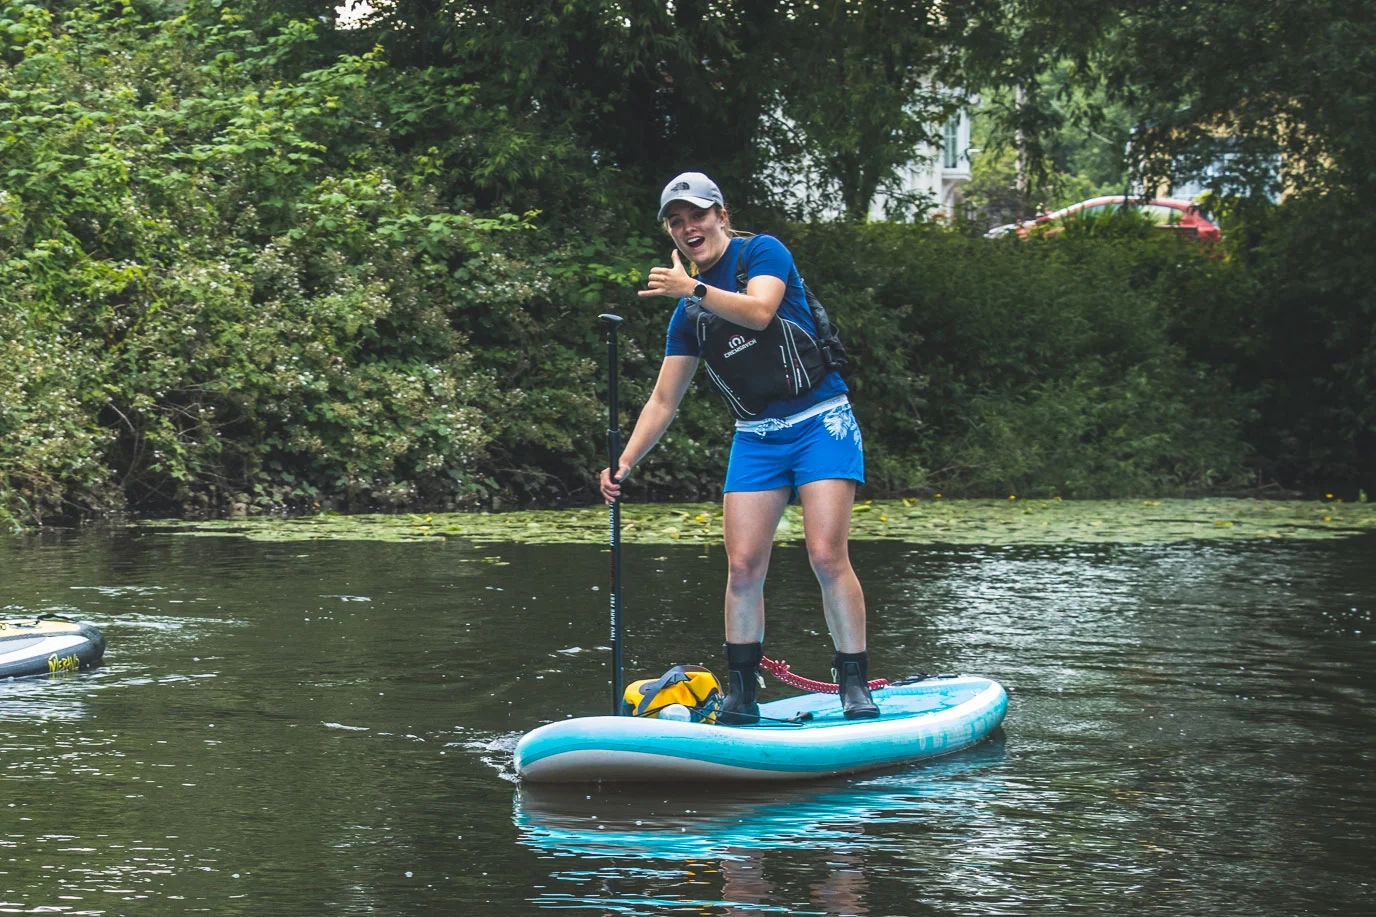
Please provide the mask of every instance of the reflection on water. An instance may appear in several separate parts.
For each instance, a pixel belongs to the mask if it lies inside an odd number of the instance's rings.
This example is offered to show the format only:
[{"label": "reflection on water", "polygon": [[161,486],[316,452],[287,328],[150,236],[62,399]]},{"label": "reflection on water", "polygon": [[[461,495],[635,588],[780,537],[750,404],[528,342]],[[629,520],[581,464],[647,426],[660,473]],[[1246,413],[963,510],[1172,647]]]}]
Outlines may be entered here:
[{"label": "reflection on water", "polygon": [[[1376,791],[1370,781],[1376,702],[1376,538],[1310,543],[986,547],[856,544],[870,607],[875,674],[968,670],[1000,679],[1011,691],[1002,741],[915,768],[805,786],[570,790],[518,787],[508,779],[515,740],[540,722],[603,711],[607,702],[605,555],[598,547],[333,542],[283,544],[187,537],[145,529],[0,540],[0,608],[11,617],[56,610],[97,624],[107,636],[106,666],[74,677],[0,682],[0,912],[88,914],[517,914],[564,909],[611,914],[1018,914],[1070,907],[1098,913],[1359,914],[1370,901],[1369,844],[1376,831]],[[714,547],[627,546],[627,675],[656,675],[675,662],[718,662],[723,561]],[[771,574],[769,650],[805,675],[825,673],[831,659],[811,573],[800,548],[778,546]]]},{"label": "reflection on water", "polygon": [[834,852],[883,848],[888,843],[882,833],[864,830],[883,824],[913,822],[942,817],[969,817],[996,788],[987,766],[1004,759],[1002,736],[970,751],[921,767],[849,780],[765,787],[708,785],[655,790],[642,787],[522,785],[516,797],[513,817],[522,843],[542,851],[596,857],[664,860],[741,858],[766,850],[808,849],[823,846]]},{"label": "reflection on water", "polygon": [[[944,823],[961,824],[963,833],[977,834],[991,828],[985,802],[1001,792],[992,766],[1004,758],[1002,735],[975,749],[928,765],[872,776],[799,785],[673,787],[669,788],[522,786],[516,797],[513,817],[521,843],[557,861],[572,858],[577,865],[551,874],[559,885],[530,899],[541,907],[560,907],[579,902],[628,914],[653,913],[661,906],[720,908],[723,912],[868,913],[865,862],[879,852],[902,856],[910,833]],[[781,897],[768,878],[776,863],[810,863],[820,878],[807,891],[807,904]],[[652,900],[623,897],[607,901],[603,892],[609,883],[633,883],[648,878],[663,884]],[[719,899],[704,897],[708,888],[719,891]]]}]

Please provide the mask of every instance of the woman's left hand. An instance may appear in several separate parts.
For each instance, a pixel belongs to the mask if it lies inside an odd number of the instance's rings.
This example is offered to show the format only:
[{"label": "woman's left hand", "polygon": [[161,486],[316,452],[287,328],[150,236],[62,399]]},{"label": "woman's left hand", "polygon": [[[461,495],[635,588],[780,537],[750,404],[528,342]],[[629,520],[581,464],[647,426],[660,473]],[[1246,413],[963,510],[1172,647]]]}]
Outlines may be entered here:
[{"label": "woman's left hand", "polygon": [[651,269],[645,290],[638,291],[638,296],[662,296],[674,298],[681,298],[691,295],[698,282],[688,275],[682,263],[679,252],[676,248],[672,253],[672,267],[657,266]]}]

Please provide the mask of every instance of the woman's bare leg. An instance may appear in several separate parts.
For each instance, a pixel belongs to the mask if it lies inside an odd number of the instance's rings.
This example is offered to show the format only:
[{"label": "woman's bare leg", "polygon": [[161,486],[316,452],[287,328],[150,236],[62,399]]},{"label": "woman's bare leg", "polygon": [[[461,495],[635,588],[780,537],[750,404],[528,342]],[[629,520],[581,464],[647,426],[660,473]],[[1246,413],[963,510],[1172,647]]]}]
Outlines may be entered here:
[{"label": "woman's bare leg", "polygon": [[827,479],[804,484],[799,490],[803,507],[805,537],[810,563],[821,587],[825,617],[837,652],[860,653],[866,651],[866,612],[863,592],[848,555],[848,543],[853,502],[856,485],[853,480]]},{"label": "woman's bare leg", "polygon": [[726,642],[740,644],[761,642],[764,636],[765,622],[763,590],[771,554],[774,534],[791,492],[787,487],[774,490],[753,492],[730,492],[724,495],[723,533],[728,562],[728,580],[725,601],[725,626]]}]

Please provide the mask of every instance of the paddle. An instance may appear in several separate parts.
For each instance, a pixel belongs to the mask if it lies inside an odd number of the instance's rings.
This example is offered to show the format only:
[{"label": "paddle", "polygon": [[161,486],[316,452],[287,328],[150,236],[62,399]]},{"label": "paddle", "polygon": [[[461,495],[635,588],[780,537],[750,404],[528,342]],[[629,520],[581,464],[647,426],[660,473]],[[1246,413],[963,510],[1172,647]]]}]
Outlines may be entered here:
[{"label": "paddle", "polygon": [[[612,654],[612,715],[621,715],[624,689],[623,682],[621,599],[620,504],[619,499],[609,503],[610,591],[610,623]],[[598,317],[605,331],[608,348],[608,427],[607,434],[609,467],[613,481],[619,482],[615,475],[619,460],[620,448],[617,377],[617,331],[623,319],[616,314],[602,314]]]}]

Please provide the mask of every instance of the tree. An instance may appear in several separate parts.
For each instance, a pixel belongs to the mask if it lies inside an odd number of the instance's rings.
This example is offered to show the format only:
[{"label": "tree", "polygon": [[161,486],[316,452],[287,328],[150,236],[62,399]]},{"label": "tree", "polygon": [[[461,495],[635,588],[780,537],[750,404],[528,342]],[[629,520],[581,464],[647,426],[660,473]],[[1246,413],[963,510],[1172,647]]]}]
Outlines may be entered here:
[{"label": "tree", "polygon": [[[618,211],[626,196],[609,191],[605,176],[609,171],[653,196],[666,178],[686,168],[704,169],[730,189],[736,206],[778,208],[788,200],[766,178],[807,160],[850,215],[862,215],[877,190],[893,180],[919,143],[932,139],[958,99],[936,89],[940,70],[951,65],[956,26],[923,2],[748,0],[727,4],[703,0],[634,0],[614,5],[601,0],[497,0],[459,3],[442,0],[381,1],[362,32],[385,48],[394,69],[409,76],[397,89],[410,97],[411,113],[403,126],[417,144],[437,145],[456,175],[456,193],[467,193],[480,203],[527,210],[549,200],[589,198]],[[489,120],[483,139],[455,132],[460,109],[465,121]]]},{"label": "tree", "polygon": [[1106,99],[1101,91],[1089,92],[1073,84],[1072,65],[1066,60],[1040,74],[1032,93],[1023,95],[1023,103],[1041,106],[1040,129],[1031,137],[1024,136],[1024,147],[1034,149],[1037,167],[1026,176],[1026,193],[1020,193],[1016,169],[1018,137],[1011,128],[1017,121],[1015,93],[1006,89],[986,91],[972,121],[972,145],[981,151],[971,159],[972,181],[963,189],[962,200],[989,226],[1027,218],[1037,211],[1054,209],[1096,196],[1131,192],[1126,155],[1135,118],[1129,110]]},{"label": "tree", "polygon": [[[1046,69],[1044,62],[1071,61],[1074,78],[1065,84],[1129,108],[1138,120],[1131,156],[1148,185],[1202,172],[1227,151],[1229,167],[1213,176],[1219,190],[1246,194],[1267,191],[1267,167],[1279,155],[1282,181],[1293,192],[1370,189],[1376,182],[1365,164],[1376,139],[1376,110],[1370,103],[1376,83],[1376,9],[1360,0],[1321,0],[1311,3],[1228,0],[1205,4],[1178,3],[1173,0],[1085,0],[1070,5],[1059,0],[999,0],[977,5],[964,40],[970,67],[986,85],[1010,86]],[[1030,136],[1041,137],[1035,106],[1015,113]]]},{"label": "tree", "polygon": [[799,168],[811,179],[804,209],[814,216],[818,202],[839,197],[842,211],[849,219],[864,219],[877,192],[893,183],[919,146],[939,143],[944,123],[963,101],[956,90],[939,84],[939,76],[950,73],[952,28],[932,4],[831,0],[825,3],[797,4],[782,22],[775,46],[780,74],[778,112],[795,132],[776,148],[783,165]]}]

